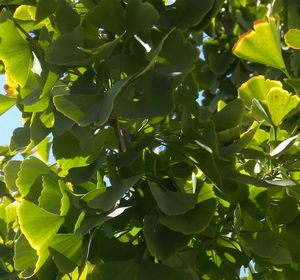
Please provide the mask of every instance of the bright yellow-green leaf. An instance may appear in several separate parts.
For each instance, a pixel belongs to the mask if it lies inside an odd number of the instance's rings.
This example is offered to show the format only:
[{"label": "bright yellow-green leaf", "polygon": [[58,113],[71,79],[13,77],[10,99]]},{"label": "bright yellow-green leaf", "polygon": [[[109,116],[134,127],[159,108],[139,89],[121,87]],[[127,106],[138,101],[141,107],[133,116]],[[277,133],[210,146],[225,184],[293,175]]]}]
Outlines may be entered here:
[{"label": "bright yellow-green leaf", "polygon": [[38,159],[34,157],[30,157],[22,162],[20,169],[18,173],[18,177],[16,181],[16,185],[18,188],[20,193],[24,198],[29,192],[31,187],[39,176],[47,174],[49,172],[49,168],[45,163]]},{"label": "bright yellow-green leaf", "polygon": [[300,30],[298,29],[291,29],[284,35],[285,42],[288,46],[294,49],[296,49],[300,50]]},{"label": "bright yellow-green leaf", "polygon": [[252,104],[252,101],[254,98],[259,100],[262,101],[266,99],[268,93],[272,87],[278,87],[282,88],[282,85],[280,81],[265,79],[265,77],[260,75],[258,76],[253,77],[239,87],[238,92],[239,98],[243,100],[246,106],[250,108]]},{"label": "bright yellow-green leaf", "polygon": [[63,222],[64,218],[58,215],[49,212],[26,200],[22,200],[22,201],[18,207],[17,212],[19,220],[20,227],[22,232],[32,247],[36,250],[38,250],[47,246],[59,229]]},{"label": "bright yellow-green leaf", "polygon": [[271,119],[274,125],[276,126],[280,125],[283,120],[290,112],[298,107],[300,103],[300,99],[297,95],[292,95],[288,92],[278,87],[273,87],[269,92],[267,98],[267,104]]},{"label": "bright yellow-green leaf", "polygon": [[22,5],[18,7],[14,13],[14,18],[20,20],[24,21],[28,21],[35,20],[36,7],[27,5]]},{"label": "bright yellow-green leaf", "polygon": [[260,20],[254,22],[253,26],[253,30],[251,30],[241,36],[233,48],[233,53],[240,58],[263,64],[282,70],[286,69],[284,61],[282,55],[281,51],[280,36],[280,32],[273,17],[270,17],[268,21],[264,21]]},{"label": "bright yellow-green leaf", "polygon": [[0,94],[0,115],[2,115],[4,113],[14,105],[15,105],[16,101],[16,98],[3,95]]},{"label": "bright yellow-green leaf", "polygon": [[17,271],[23,271],[22,276],[30,276],[33,274],[34,268],[38,258],[35,251],[30,245],[24,235],[22,234],[15,242],[14,247],[15,251],[14,258],[14,266]]},{"label": "bright yellow-green leaf", "polygon": [[43,176],[43,188],[40,196],[38,200],[39,204],[39,207],[43,208],[43,209],[56,214],[60,214],[60,210],[61,204],[62,195],[57,179],[52,177],[53,176]]},{"label": "bright yellow-green leaf", "polygon": [[26,200],[22,200],[18,207],[17,212],[20,227],[22,232],[28,241],[31,247],[37,251],[38,260],[35,266],[35,271],[36,273],[45,262],[49,256],[48,248],[49,244],[56,234],[63,223],[64,222],[64,218],[49,212]]},{"label": "bright yellow-green leaf", "polygon": [[49,248],[50,253],[52,256],[55,263],[61,272],[66,273],[72,272],[75,268],[75,267],[80,265],[83,258],[84,253],[83,246],[83,236],[75,234],[57,234],[50,243]]},{"label": "bright yellow-green leaf", "polygon": [[0,24],[0,36],[1,40],[0,45],[0,59],[4,62],[6,74],[11,80],[17,83],[22,87],[25,85],[28,78],[29,72],[32,66],[32,56],[29,44],[20,34],[14,24],[12,20],[7,20]]}]

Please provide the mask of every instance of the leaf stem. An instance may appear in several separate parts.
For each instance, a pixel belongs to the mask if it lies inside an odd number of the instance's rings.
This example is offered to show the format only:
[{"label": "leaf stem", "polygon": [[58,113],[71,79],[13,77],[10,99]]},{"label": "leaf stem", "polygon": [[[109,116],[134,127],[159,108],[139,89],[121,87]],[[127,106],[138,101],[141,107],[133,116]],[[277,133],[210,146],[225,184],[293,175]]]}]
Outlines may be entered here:
[{"label": "leaf stem", "polygon": [[118,114],[116,112],[115,115],[114,119],[111,120],[111,125],[113,126],[115,133],[116,136],[118,140],[119,146],[119,151],[124,152],[126,152],[126,145],[124,137],[123,132],[120,126]]},{"label": "leaf stem", "polygon": [[28,42],[33,45],[36,46],[38,45],[38,41],[32,38],[23,28],[15,19],[12,19],[16,27],[25,35]]}]

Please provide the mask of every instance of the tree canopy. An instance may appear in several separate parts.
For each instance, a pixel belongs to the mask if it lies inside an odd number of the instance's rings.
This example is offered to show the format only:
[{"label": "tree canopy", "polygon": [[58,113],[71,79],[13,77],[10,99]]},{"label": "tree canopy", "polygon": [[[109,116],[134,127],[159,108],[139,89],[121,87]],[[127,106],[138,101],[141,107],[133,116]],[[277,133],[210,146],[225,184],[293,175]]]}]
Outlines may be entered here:
[{"label": "tree canopy", "polygon": [[300,139],[299,132],[300,116],[300,2],[295,0],[177,0],[172,2],[159,0],[2,0],[0,6],[0,71],[5,74],[6,84],[0,99],[0,115],[16,105],[22,114],[23,126],[15,129],[9,144],[0,148],[0,279],[154,280],[184,280],[281,279],[300,279],[300,212]]}]

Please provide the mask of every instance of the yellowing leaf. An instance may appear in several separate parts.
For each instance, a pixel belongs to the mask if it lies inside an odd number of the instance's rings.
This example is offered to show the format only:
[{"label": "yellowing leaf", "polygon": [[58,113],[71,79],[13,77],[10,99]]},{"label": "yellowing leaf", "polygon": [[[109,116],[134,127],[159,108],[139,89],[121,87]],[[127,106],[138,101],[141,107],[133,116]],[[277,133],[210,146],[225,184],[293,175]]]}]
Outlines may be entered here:
[{"label": "yellowing leaf", "polygon": [[292,95],[288,92],[279,87],[275,87],[270,90],[267,97],[267,104],[271,119],[274,125],[276,126],[280,125],[283,120],[290,112],[298,107],[300,103],[300,99],[297,95]]},{"label": "yellowing leaf", "polygon": [[257,76],[253,77],[239,87],[238,92],[239,98],[243,100],[246,106],[250,108],[252,104],[252,99],[257,99],[261,101],[266,99],[267,95],[271,88],[275,87],[279,87],[282,88],[282,85],[280,81],[265,79],[265,77],[260,75],[261,76]]},{"label": "yellowing leaf", "polygon": [[280,36],[280,32],[273,17],[270,17],[268,21],[264,21],[260,20],[254,22],[253,26],[253,30],[251,30],[241,36],[233,48],[233,53],[240,58],[267,65],[282,70],[286,69],[284,61],[282,55],[281,51]]},{"label": "yellowing leaf", "polygon": [[32,66],[32,56],[31,51],[29,45],[26,41],[20,34],[16,28],[12,20],[7,20],[0,24],[0,59],[4,62],[6,74],[7,77],[14,82],[19,84],[22,88],[25,85],[28,78],[29,72]]},{"label": "yellowing leaf", "polygon": [[20,5],[15,11],[13,16],[14,18],[19,20],[28,21],[35,20],[36,7],[27,5]]},{"label": "yellowing leaf", "polygon": [[300,30],[298,29],[290,29],[284,36],[285,42],[288,46],[294,49],[296,49],[300,50]]}]

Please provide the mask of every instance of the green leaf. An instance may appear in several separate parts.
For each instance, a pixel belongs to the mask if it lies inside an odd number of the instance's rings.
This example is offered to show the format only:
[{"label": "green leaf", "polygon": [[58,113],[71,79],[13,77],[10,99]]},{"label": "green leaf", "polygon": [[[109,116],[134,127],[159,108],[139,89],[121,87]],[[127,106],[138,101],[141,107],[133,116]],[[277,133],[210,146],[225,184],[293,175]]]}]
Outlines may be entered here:
[{"label": "green leaf", "polygon": [[38,259],[38,257],[35,251],[30,245],[26,238],[25,238],[23,234],[21,234],[19,238],[16,241],[14,247],[15,245],[14,252],[15,250],[14,259],[14,266],[17,271],[25,271],[22,273],[23,277],[26,275],[32,275],[35,267],[35,265]]},{"label": "green leaf", "polygon": [[258,232],[253,233],[255,234],[251,234],[241,233],[240,235],[241,243],[249,250],[256,255],[265,259],[270,258],[277,255],[277,249],[280,248],[277,243],[276,237],[274,233],[270,231],[262,231]]},{"label": "green leaf", "polygon": [[50,240],[52,240],[64,221],[63,217],[59,216],[42,209],[34,204],[25,200],[22,200],[17,209],[17,213],[20,227],[22,232],[28,241],[31,247],[37,251],[38,260],[35,266],[35,272],[37,272],[45,262],[49,256],[48,248]]},{"label": "green leaf", "polygon": [[52,176],[43,176],[43,188],[40,196],[38,200],[39,204],[39,207],[43,208],[45,210],[59,215],[60,213],[62,195],[57,179],[53,178],[52,177]]},{"label": "green leaf", "polygon": [[290,223],[297,217],[298,213],[298,204],[296,199],[288,196],[284,197],[278,201],[274,200],[273,202],[272,200],[268,209],[268,212],[272,219],[272,221],[278,224],[288,224]]},{"label": "green leaf", "polygon": [[84,37],[83,29],[80,27],[74,29],[71,33],[67,33],[62,35],[49,46],[48,52],[45,58],[47,62],[51,64],[62,65],[79,65],[84,62],[86,58],[86,54],[79,49],[79,47],[83,47],[83,35]]},{"label": "green leaf", "polygon": [[[153,216],[146,216],[144,219],[144,225],[143,230],[146,241],[150,252],[152,256],[157,258],[160,260],[164,260],[176,253],[177,250],[181,249],[186,246],[190,238],[180,233],[172,231],[159,223],[157,218]],[[167,243],[165,239],[166,235],[169,238]]]},{"label": "green leaf", "polygon": [[142,176],[141,175],[137,175],[126,179],[124,179],[118,178],[114,184],[103,193],[102,193],[94,198],[92,200],[88,201],[88,206],[94,209],[101,209],[105,211],[109,211],[110,210],[114,207],[118,200],[120,200],[129,190],[131,188],[140,180]]},{"label": "green leaf", "polygon": [[54,97],[54,104],[57,110],[64,114],[69,118],[73,120],[81,126],[87,126],[91,124],[101,125],[107,121],[110,115],[113,108],[113,102],[116,97],[127,83],[128,82],[128,78],[119,81],[114,84],[111,89],[104,94],[92,95],[79,94],[73,95],[62,95]]},{"label": "green leaf", "polygon": [[285,242],[287,248],[290,252],[294,261],[300,261],[300,254],[299,256],[300,248],[300,244],[297,242],[294,241],[297,240],[300,233],[300,216],[298,215],[294,221],[286,226],[286,230],[283,233],[283,238]]},{"label": "green leaf", "polygon": [[97,171],[101,166],[102,165],[104,160],[104,156],[102,156],[99,160],[91,164],[92,165],[82,167],[74,168],[69,169],[68,176],[67,174],[66,180],[78,185],[88,181],[95,175]]},{"label": "green leaf", "polygon": [[52,15],[55,11],[57,7],[57,0],[40,0],[38,3],[35,17],[37,23]]},{"label": "green leaf", "polygon": [[57,161],[60,165],[63,170],[65,175],[70,168],[86,166],[94,161],[93,155],[91,155],[82,150],[79,141],[70,131],[59,136],[56,135],[53,141],[53,153]]},{"label": "green leaf", "polygon": [[172,89],[169,79],[162,75],[157,74],[151,71],[143,77],[140,80],[137,84],[133,84],[130,86],[116,98],[115,103],[115,108],[118,113],[122,116],[128,118],[147,118],[160,116],[165,115],[171,112],[174,108],[174,103]]},{"label": "green leaf", "polygon": [[283,80],[290,86],[293,87],[296,92],[300,92],[300,79],[298,78],[295,79],[291,78],[287,78]]},{"label": "green leaf", "polygon": [[172,6],[173,9],[168,9],[163,22],[168,25],[171,23],[176,26],[182,29],[186,29],[191,26],[195,26],[199,24],[212,9],[213,9],[215,1],[207,0],[200,1],[194,0],[177,0]]},{"label": "green leaf", "polygon": [[49,168],[45,163],[38,159],[34,157],[30,157],[22,162],[20,169],[18,173],[18,177],[16,181],[16,185],[22,197],[25,197],[29,192],[32,185],[33,185],[37,178],[41,176],[49,173]]},{"label": "green leaf", "polygon": [[213,22],[215,17],[217,16],[224,3],[224,0],[215,0],[213,8],[208,12],[198,25],[194,26],[194,29],[197,30],[205,30],[205,28],[207,28],[211,22]]},{"label": "green leaf", "polygon": [[7,96],[0,94],[0,115],[1,115],[11,108],[12,106],[16,104],[16,98],[8,96]]},{"label": "green leaf", "polygon": [[50,152],[51,144],[49,140],[50,139],[46,137],[45,139],[40,142],[37,146],[37,155],[39,158],[40,159],[45,162],[45,163],[49,161],[49,156]]},{"label": "green leaf", "polygon": [[96,48],[88,49],[80,47],[78,48],[82,51],[90,55],[97,56],[97,58],[103,60],[107,60],[111,55],[114,50],[119,43],[120,41],[120,37],[118,37],[112,41],[105,43]]},{"label": "green leaf", "polygon": [[262,101],[266,100],[268,92],[269,92],[271,88],[275,87],[279,87],[282,88],[282,85],[280,81],[265,79],[265,77],[260,75],[251,78],[246,82],[241,85],[238,90],[238,94],[240,99],[242,99],[246,106],[249,108],[253,105],[252,104],[253,99],[258,99],[256,100]]},{"label": "green leaf", "polygon": [[18,190],[16,184],[16,180],[18,176],[18,173],[20,169],[21,163],[21,161],[10,160],[4,168],[4,181],[6,185],[7,188],[12,192],[14,192]]},{"label": "green leaf", "polygon": [[125,16],[125,12],[122,6],[121,1],[117,0],[104,0],[100,2],[100,3],[92,12],[88,14],[87,18],[90,22],[96,26],[113,32],[116,34],[121,35],[125,30],[125,23],[126,25]]},{"label": "green leaf", "polygon": [[215,114],[212,119],[214,122],[216,129],[216,131],[222,131],[228,129],[233,128],[241,124],[243,118],[244,110],[244,105],[242,101],[238,99],[235,99],[235,100],[229,103],[220,111]]},{"label": "green leaf", "polygon": [[267,104],[270,115],[272,122],[275,126],[279,126],[285,117],[292,111],[298,107],[300,103],[300,99],[299,97],[295,95],[291,95],[290,93],[286,91],[281,88],[275,87],[270,90],[267,97]]},{"label": "green leaf", "polygon": [[149,187],[150,185],[151,192],[155,199],[159,207],[164,214],[169,215],[176,215],[183,214],[190,210],[194,208],[196,203],[196,196],[193,194],[187,194],[180,191],[175,191],[177,192],[172,191],[164,190],[158,185],[151,182],[149,182]]},{"label": "green leaf", "polygon": [[181,77],[186,75],[193,69],[195,61],[198,59],[199,55],[198,51],[194,48],[185,39],[182,33],[175,29],[166,39],[156,61],[155,70],[166,75],[170,76],[174,79]]},{"label": "green leaf", "polygon": [[44,248],[48,246],[50,241],[55,235],[64,221],[63,217],[56,215],[45,210],[26,200],[22,200],[20,204],[17,209],[20,227],[22,232],[30,244],[33,249],[38,250]]},{"label": "green leaf", "polygon": [[20,127],[15,129],[11,138],[9,146],[11,152],[23,150],[25,150],[26,146],[29,145],[30,141],[30,128],[27,126],[23,126],[25,127]]},{"label": "green leaf", "polygon": [[42,115],[38,113],[33,113],[31,120],[30,127],[30,136],[32,145],[35,146],[39,144],[41,142],[48,136],[51,131],[51,129],[45,126],[43,122],[42,121]]},{"label": "green leaf", "polygon": [[[63,0],[59,0],[58,3],[57,8],[55,12],[55,21],[61,33],[71,33],[80,23],[80,17],[76,10],[71,6],[69,1]],[[52,4],[50,3],[47,5],[49,6]]]},{"label": "green leaf", "polygon": [[95,279],[102,280],[120,279],[125,280],[151,280],[155,279],[174,280],[183,280],[190,279],[190,274],[181,270],[172,268],[168,266],[160,264],[154,264],[153,262],[149,262],[132,260],[127,260],[129,261],[110,262],[99,264],[94,268],[93,273]]},{"label": "green leaf", "polygon": [[300,30],[298,29],[289,29],[287,33],[284,36],[285,43],[290,47],[294,49],[300,50]]},{"label": "green leaf", "polygon": [[282,55],[281,51],[280,32],[276,25],[275,18],[271,17],[266,21],[259,20],[253,23],[253,30],[251,30],[241,36],[238,41],[233,48],[233,53],[240,58],[263,64],[285,71],[286,69],[284,61]]},{"label": "green leaf", "polygon": [[127,30],[126,30],[129,36],[132,35],[149,28],[153,26],[154,23],[158,20],[159,16],[158,12],[156,10],[151,4],[147,2],[143,2],[140,0],[130,0],[126,8],[126,22]]},{"label": "green leaf", "polygon": [[203,232],[208,226],[217,208],[217,204],[216,199],[212,198],[200,203],[196,205],[194,209],[191,210],[182,215],[172,216],[162,216],[159,220],[161,223],[172,230],[181,232],[188,235]]},{"label": "green leaf", "polygon": [[281,155],[283,153],[293,145],[293,144],[299,137],[299,135],[295,135],[297,136],[293,136],[287,139],[282,142],[271,151],[270,154],[271,157],[277,157]]},{"label": "green leaf", "polygon": [[270,117],[268,113],[267,112],[267,108],[266,110],[262,104],[261,104],[259,100],[255,99],[253,99],[252,104],[253,104],[252,107],[251,114],[256,120],[260,121],[264,121],[266,124],[271,125],[272,125],[272,122]]},{"label": "green leaf", "polygon": [[208,62],[209,60],[209,67],[211,71],[218,75],[222,75],[225,74],[228,69],[231,65],[234,60],[235,59],[231,56],[225,53],[220,54],[211,52],[209,55]]},{"label": "green leaf", "polygon": [[101,226],[106,222],[122,214],[129,207],[121,207],[116,209],[108,214],[104,214],[93,216],[89,216],[85,214],[82,214],[83,218],[81,219],[83,219],[80,223],[76,223],[75,229],[75,233],[78,234],[86,234],[93,229]]},{"label": "green leaf", "polygon": [[26,84],[32,64],[32,54],[30,49],[29,44],[19,33],[14,24],[12,20],[7,20],[4,22],[0,23],[0,36],[1,40],[0,45],[0,59],[4,62],[6,74],[7,78],[18,84],[22,87]]},{"label": "green leaf", "polygon": [[83,259],[84,252],[83,245],[83,236],[79,235],[71,234],[57,234],[51,241],[49,245],[49,250],[58,269],[63,273],[69,273],[73,271],[77,267],[75,266],[80,266]]}]

